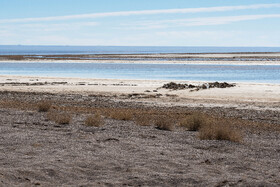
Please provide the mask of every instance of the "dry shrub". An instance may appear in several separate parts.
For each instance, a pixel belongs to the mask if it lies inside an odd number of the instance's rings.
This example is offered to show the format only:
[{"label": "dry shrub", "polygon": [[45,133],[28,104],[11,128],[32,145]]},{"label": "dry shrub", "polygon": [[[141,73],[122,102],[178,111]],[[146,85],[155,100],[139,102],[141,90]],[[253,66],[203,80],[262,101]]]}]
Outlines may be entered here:
[{"label": "dry shrub", "polygon": [[159,118],[155,119],[155,122],[154,122],[157,129],[171,131],[174,129],[174,120],[171,119],[166,117],[157,117]]},{"label": "dry shrub", "polygon": [[109,113],[110,118],[118,120],[126,120],[124,121],[132,120],[133,116],[133,115],[132,111],[128,110],[124,110],[118,109],[119,110],[114,110],[110,112],[110,115]]},{"label": "dry shrub", "polygon": [[56,123],[61,124],[69,124],[71,120],[71,116],[70,115],[65,113],[65,114],[58,115],[55,121]]},{"label": "dry shrub", "polygon": [[218,121],[214,122],[214,121],[210,123],[209,123],[201,128],[199,129],[199,133],[198,135],[201,140],[226,140],[236,142],[241,142],[242,140],[242,133],[238,130],[235,128],[233,128],[226,124],[229,122],[225,121]]},{"label": "dry shrub", "polygon": [[50,109],[52,104],[50,103],[52,102],[46,101],[40,101],[42,102],[38,103],[37,108],[38,106],[38,111],[41,112],[48,112]]},{"label": "dry shrub", "polygon": [[147,126],[151,125],[152,121],[151,117],[148,115],[142,114],[144,115],[139,114],[141,115],[137,115],[134,119],[136,124],[142,126]]},{"label": "dry shrub", "polygon": [[48,119],[53,121],[57,123],[62,125],[67,124],[69,124],[71,120],[72,119],[70,114],[64,113],[48,113]]},{"label": "dry shrub", "polygon": [[186,130],[193,131],[197,131],[207,123],[207,121],[206,117],[199,113],[195,113],[182,119],[179,124],[181,124],[179,125],[188,129]]},{"label": "dry shrub", "polygon": [[88,116],[85,121],[85,125],[88,126],[92,126],[99,127],[104,125],[104,121],[102,117],[99,113],[96,113],[96,114],[92,116]]},{"label": "dry shrub", "polygon": [[8,99],[4,98],[6,99],[0,99],[0,107],[3,108],[14,108],[22,110],[38,110],[38,103],[26,102],[25,101],[13,98],[14,99]]}]

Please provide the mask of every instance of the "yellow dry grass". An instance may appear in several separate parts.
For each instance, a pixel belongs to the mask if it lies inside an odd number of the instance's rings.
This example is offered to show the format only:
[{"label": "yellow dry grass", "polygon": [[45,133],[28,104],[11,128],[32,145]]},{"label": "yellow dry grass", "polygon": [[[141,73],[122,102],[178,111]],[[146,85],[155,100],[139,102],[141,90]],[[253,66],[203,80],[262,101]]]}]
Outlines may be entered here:
[{"label": "yellow dry grass", "polygon": [[175,123],[174,119],[165,117],[158,117],[157,120],[156,118],[154,123],[157,129],[170,131],[174,130],[175,127]]},{"label": "yellow dry grass", "polygon": [[222,120],[218,121],[213,121],[209,122],[205,125],[200,128],[199,131],[198,137],[202,140],[226,140],[236,142],[241,142],[243,138],[242,139],[242,134],[240,130],[237,129],[230,126],[227,120]]},{"label": "yellow dry grass", "polygon": [[134,120],[137,125],[144,126],[150,126],[152,124],[153,120],[150,115],[144,114],[138,114],[135,118],[134,116]]},{"label": "yellow dry grass", "polygon": [[99,127],[104,125],[104,121],[102,117],[99,113],[96,113],[96,114],[89,116],[86,118],[85,123],[86,126],[90,126]]},{"label": "yellow dry grass", "polygon": [[133,118],[133,112],[131,110],[127,109],[119,109],[117,110],[116,109],[112,110],[109,114],[109,117],[113,119],[120,120],[122,120],[126,121],[134,119]]},{"label": "yellow dry grass", "polygon": [[[189,120],[183,121],[189,116],[196,115],[196,112],[187,110],[168,109],[152,108],[154,109],[138,108],[114,108],[114,109],[107,107],[90,107],[79,102],[72,101],[68,102],[62,101],[50,101],[52,104],[52,112],[64,113],[81,114],[90,114],[98,112],[103,116],[110,118],[122,120],[135,120],[136,123],[140,125],[150,124],[154,124],[156,118],[163,116],[167,116],[175,121],[179,119],[183,119],[178,123],[182,126],[188,129],[193,129],[184,124]],[[264,131],[280,131],[280,126],[278,125],[250,121],[237,118],[229,118],[228,123],[233,127],[244,130],[249,130],[250,132],[257,133]],[[38,110],[38,102],[26,101],[14,99],[0,99],[0,108],[7,108],[23,110]],[[206,119],[206,121],[210,119],[211,120],[218,117],[212,114],[210,115],[202,114]],[[143,116],[148,116],[147,121],[144,117],[143,124],[141,118],[136,116]],[[221,119],[225,119],[222,116]]]},{"label": "yellow dry grass", "polygon": [[202,114],[200,113],[194,113],[192,114],[187,116],[182,119],[179,123],[179,125],[185,128],[190,131],[197,131],[203,126],[206,124],[208,119]]},{"label": "yellow dry grass", "polygon": [[68,124],[70,123],[72,118],[70,114],[66,113],[61,113],[49,112],[47,116],[49,120],[56,122],[58,124],[63,125]]}]

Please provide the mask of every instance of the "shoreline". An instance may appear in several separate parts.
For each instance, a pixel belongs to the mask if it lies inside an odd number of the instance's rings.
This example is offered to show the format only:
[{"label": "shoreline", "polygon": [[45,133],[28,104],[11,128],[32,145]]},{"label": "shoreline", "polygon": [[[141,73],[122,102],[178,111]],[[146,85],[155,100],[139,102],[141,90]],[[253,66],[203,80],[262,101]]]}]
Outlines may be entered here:
[{"label": "shoreline", "polygon": [[[171,82],[190,84],[202,84],[209,81],[192,81],[170,80],[142,80],[89,78],[46,77],[33,76],[0,75],[1,90],[11,91],[32,92],[67,93],[69,94],[74,93],[83,95],[94,94],[105,95],[119,99],[132,99],[127,96],[134,95],[133,99],[138,102],[154,103],[173,106],[178,105],[202,106],[215,107],[215,106],[245,108],[252,107],[259,110],[269,109],[270,110],[280,110],[280,84],[274,83],[236,82],[237,86],[233,88],[200,90],[196,92],[188,90],[174,90],[160,89],[165,84]],[[140,54],[93,54],[71,55],[0,55],[0,64],[3,63],[116,63],[139,64],[180,64],[203,65],[235,65],[239,66],[256,65],[280,66],[280,52],[264,53],[184,53]],[[79,58],[99,58],[97,59],[81,59]],[[8,82],[14,82],[13,86]]]},{"label": "shoreline", "polygon": [[117,63],[124,64],[178,64],[199,65],[245,65],[243,66],[252,65],[272,65],[270,66],[276,65],[276,66],[280,65],[280,61],[275,61],[271,62],[271,61],[266,62],[262,61],[176,61],[172,60],[168,61],[159,60],[147,61],[143,61],[123,60],[19,60],[21,61],[15,60],[0,60],[0,63],[108,63],[108,64],[112,63],[119,64]]},{"label": "shoreline", "polygon": [[[8,74],[6,75],[0,74],[0,83],[4,83],[1,81],[4,81],[5,78],[10,79],[40,79],[44,80],[46,79],[55,80],[59,79],[60,80],[68,80],[79,81],[77,80],[84,81],[113,81],[111,82],[118,81],[127,81],[134,82],[132,81],[139,82],[150,82],[167,83],[171,82],[191,84],[189,83],[200,84],[201,84],[209,82],[226,82],[224,81],[210,81],[190,80],[180,80],[172,79],[168,80],[162,79],[125,79],[105,78],[98,78],[70,77],[59,77],[49,76],[51,77],[46,76],[42,76],[24,75],[12,75]],[[280,83],[272,83],[252,82],[246,82],[230,81],[226,81],[227,83],[240,84],[262,85],[269,85],[276,86],[280,86]]]},{"label": "shoreline", "polygon": [[105,96],[117,100],[121,100],[146,103],[147,104],[169,106],[211,107],[223,107],[228,108],[233,107],[243,109],[249,108],[257,110],[271,110],[280,111],[280,84],[260,83],[236,83],[236,86],[231,88],[213,88],[200,90],[196,91],[191,89],[174,90],[161,88],[163,85],[170,82],[174,82],[178,83],[200,85],[207,82],[199,81],[179,81],[157,80],[134,80],[112,79],[98,79],[76,78],[41,77],[27,76],[8,76],[0,75],[0,91],[25,92],[64,94],[95,95]]}]

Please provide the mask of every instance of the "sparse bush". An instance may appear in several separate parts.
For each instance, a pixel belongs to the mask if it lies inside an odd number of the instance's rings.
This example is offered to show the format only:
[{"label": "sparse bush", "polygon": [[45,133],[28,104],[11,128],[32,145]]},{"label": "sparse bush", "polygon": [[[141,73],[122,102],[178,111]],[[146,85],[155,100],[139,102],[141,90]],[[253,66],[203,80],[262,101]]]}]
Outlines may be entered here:
[{"label": "sparse bush", "polygon": [[202,114],[196,113],[186,117],[180,121],[179,125],[188,129],[186,130],[193,131],[197,131],[203,126],[207,123],[207,120]]},{"label": "sparse bush", "polygon": [[57,123],[62,125],[67,124],[69,124],[71,120],[71,115],[66,113],[61,113],[57,114],[53,113],[48,113],[48,119],[53,121]]},{"label": "sparse bush", "polygon": [[122,110],[118,109],[120,110],[115,110],[110,113],[110,117],[113,119],[119,120],[123,120],[127,121],[128,120],[132,120],[133,116],[132,112],[129,110]]},{"label": "sparse bush", "polygon": [[104,125],[104,121],[102,117],[99,113],[97,113],[93,116],[90,116],[86,118],[85,123],[86,126],[92,126],[99,127]]},{"label": "sparse bush", "polygon": [[236,142],[241,142],[242,140],[242,135],[240,131],[236,129],[232,128],[227,125],[226,121],[216,121],[215,123],[213,122],[206,125],[202,127],[199,131],[199,138],[203,140],[226,140]]},{"label": "sparse bush", "polygon": [[172,119],[164,117],[158,117],[155,121],[155,125],[157,129],[171,131],[174,129],[174,121]]},{"label": "sparse bush", "polygon": [[136,124],[142,126],[147,126],[151,125],[152,121],[151,117],[148,115],[143,114],[145,115],[138,114],[140,115],[137,115],[134,119]]},{"label": "sparse bush", "polygon": [[62,125],[65,124],[69,124],[71,120],[71,116],[68,114],[60,114],[62,115],[57,115],[55,122]]},{"label": "sparse bush", "polygon": [[48,112],[50,109],[52,104],[50,103],[52,102],[46,101],[40,101],[42,102],[38,103],[37,108],[38,106],[38,111],[41,112]]}]

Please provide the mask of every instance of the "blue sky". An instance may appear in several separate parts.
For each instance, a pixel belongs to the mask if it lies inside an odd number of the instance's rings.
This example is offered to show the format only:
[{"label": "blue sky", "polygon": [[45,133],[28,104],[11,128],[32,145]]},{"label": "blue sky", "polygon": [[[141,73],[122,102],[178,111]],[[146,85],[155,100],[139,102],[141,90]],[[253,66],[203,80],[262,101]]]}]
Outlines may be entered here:
[{"label": "blue sky", "polygon": [[79,0],[0,0],[0,45],[73,45],[148,46],[273,46],[280,47],[280,0],[201,0],[197,1],[193,0]]}]

